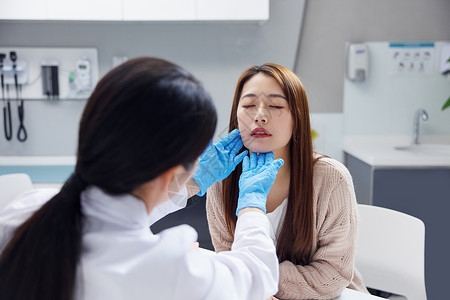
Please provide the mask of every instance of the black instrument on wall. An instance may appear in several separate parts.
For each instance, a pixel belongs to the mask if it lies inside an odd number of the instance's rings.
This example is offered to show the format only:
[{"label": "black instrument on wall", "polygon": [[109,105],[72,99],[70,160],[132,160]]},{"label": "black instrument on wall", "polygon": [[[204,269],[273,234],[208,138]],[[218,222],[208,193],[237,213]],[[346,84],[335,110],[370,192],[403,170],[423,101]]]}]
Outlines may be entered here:
[{"label": "black instrument on wall", "polygon": [[26,141],[28,136],[27,131],[24,125],[24,101],[22,98],[22,84],[19,84],[17,60],[17,54],[14,50],[9,53],[9,60],[11,61],[6,62],[7,55],[4,53],[0,53],[0,77],[2,94],[3,110],[3,118],[4,132],[6,140],[11,141],[13,136],[12,120],[9,87],[11,83],[10,81],[6,81],[5,78],[11,79],[14,78],[14,83],[18,114],[19,126],[17,134],[17,139],[21,142]]},{"label": "black instrument on wall", "polygon": [[[4,105],[3,109],[4,125],[4,129],[5,137],[8,141],[11,140],[12,136],[12,128],[11,111],[11,107],[10,102],[8,98],[8,92],[5,98],[5,94],[4,72],[4,59],[6,58],[6,54],[2,53],[0,53],[0,71],[1,83],[2,97],[2,101]],[[8,90],[8,86],[6,86],[7,91]]]},{"label": "black instrument on wall", "polygon": [[19,85],[18,81],[17,66],[16,62],[17,60],[17,55],[15,51],[11,51],[10,54],[10,58],[13,64],[14,80],[15,87],[16,93],[16,99],[18,103],[19,129],[17,135],[18,141],[22,142],[26,141],[27,137],[27,133],[26,129],[24,125],[24,101],[21,97],[21,95],[22,85]]}]

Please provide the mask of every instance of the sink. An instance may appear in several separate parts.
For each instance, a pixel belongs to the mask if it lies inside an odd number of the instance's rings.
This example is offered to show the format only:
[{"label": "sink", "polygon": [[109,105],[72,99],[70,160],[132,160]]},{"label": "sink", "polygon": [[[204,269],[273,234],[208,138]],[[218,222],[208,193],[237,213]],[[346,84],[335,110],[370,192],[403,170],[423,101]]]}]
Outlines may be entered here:
[{"label": "sink", "polygon": [[446,155],[450,155],[450,145],[444,144],[418,144],[416,145],[412,144],[414,145],[398,146],[394,148],[397,150],[406,151],[410,152],[427,154]]}]

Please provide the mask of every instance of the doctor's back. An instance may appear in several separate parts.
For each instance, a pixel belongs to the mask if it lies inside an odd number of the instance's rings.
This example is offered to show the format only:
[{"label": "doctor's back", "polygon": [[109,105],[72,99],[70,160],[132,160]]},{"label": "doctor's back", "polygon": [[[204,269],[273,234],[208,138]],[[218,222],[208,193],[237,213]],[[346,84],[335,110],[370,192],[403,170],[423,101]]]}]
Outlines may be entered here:
[{"label": "doctor's back", "polygon": [[[82,245],[82,255],[78,264],[74,294],[74,299],[131,299],[135,300],[144,299],[264,299],[264,293],[276,289],[273,280],[277,270],[269,268],[266,273],[258,274],[262,265],[275,261],[271,253],[273,245],[266,235],[269,230],[262,214],[254,213],[255,219],[239,219],[247,237],[241,237],[241,242],[236,243],[236,253],[229,252],[218,255],[196,250],[189,250],[198,237],[196,231],[186,224],[165,230],[156,235],[151,234],[149,227],[150,217],[145,211],[144,204],[132,195],[111,196],[97,187],[91,186],[81,193],[81,202],[84,218]],[[53,189],[37,189],[25,193],[11,203],[0,212],[0,249],[2,251],[16,228],[59,191]],[[250,252],[239,250],[244,246],[253,248]],[[248,245],[247,239],[252,239],[252,245]],[[258,255],[252,255],[252,251],[259,251]],[[265,259],[260,257],[264,253]],[[52,294],[51,290],[45,293]]]},{"label": "doctor's back", "polygon": [[[137,58],[129,61],[109,72],[99,83],[87,103],[80,122],[79,139],[75,172],[66,182],[60,191],[34,190],[22,195],[7,206],[0,214],[0,299],[264,299],[276,293],[278,282],[278,263],[273,243],[269,236],[269,221],[263,213],[244,207],[238,219],[232,251],[209,255],[197,250],[189,250],[198,237],[196,231],[185,224],[153,235],[150,230],[152,209],[169,204],[168,199],[178,193],[195,168],[198,158],[212,138],[216,123],[216,113],[210,97],[196,79],[183,69],[166,61],[152,58]],[[269,173],[274,181],[274,167],[267,161],[267,169],[254,158],[251,165]]]}]

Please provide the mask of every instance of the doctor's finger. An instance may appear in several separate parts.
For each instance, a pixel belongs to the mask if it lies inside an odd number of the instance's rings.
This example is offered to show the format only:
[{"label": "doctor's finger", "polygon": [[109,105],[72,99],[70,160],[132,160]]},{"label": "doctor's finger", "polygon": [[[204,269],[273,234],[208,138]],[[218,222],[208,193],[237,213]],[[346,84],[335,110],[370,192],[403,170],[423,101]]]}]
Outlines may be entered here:
[{"label": "doctor's finger", "polygon": [[284,165],[284,160],[282,159],[277,159],[273,161],[271,165],[275,168],[275,169],[277,172],[279,168]]},{"label": "doctor's finger", "polygon": [[243,160],[242,166],[242,170],[244,173],[247,169],[248,170],[250,164],[249,159],[249,157],[247,156],[245,156]]},{"label": "doctor's finger", "polygon": [[265,163],[266,164],[271,164],[273,162],[274,158],[274,153],[272,152],[268,152],[267,154],[266,152]]},{"label": "doctor's finger", "polygon": [[262,167],[265,163],[266,154],[264,153],[259,153],[258,156],[258,167]]},{"label": "doctor's finger", "polygon": [[232,142],[235,144],[233,144],[231,149],[230,152],[231,155],[234,156],[239,152],[243,145],[243,143],[241,139],[240,138],[238,139],[234,139],[236,140]]},{"label": "doctor's finger", "polygon": [[235,129],[232,131],[223,138],[219,140],[217,144],[219,144],[225,147],[229,144],[238,136],[240,136],[240,133],[238,129]]},{"label": "doctor's finger", "polygon": [[252,152],[250,156],[250,168],[252,169],[256,168],[257,164],[257,153],[253,152]]},{"label": "doctor's finger", "polygon": [[234,158],[234,163],[236,167],[243,159],[243,158],[247,156],[248,152],[248,150],[243,151],[241,154],[240,154]]},{"label": "doctor's finger", "polygon": [[229,151],[233,150],[236,145],[242,144],[242,140],[240,134],[239,134],[235,136],[233,140],[229,141],[228,144],[224,145],[224,148]]}]

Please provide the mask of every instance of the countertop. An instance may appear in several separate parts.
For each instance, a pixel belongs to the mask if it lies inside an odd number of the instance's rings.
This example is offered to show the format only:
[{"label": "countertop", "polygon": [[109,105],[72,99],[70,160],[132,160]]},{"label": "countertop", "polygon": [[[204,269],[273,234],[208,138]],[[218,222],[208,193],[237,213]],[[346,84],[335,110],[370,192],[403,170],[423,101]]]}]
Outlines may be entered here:
[{"label": "countertop", "polygon": [[0,156],[0,175],[15,173],[24,173],[29,175],[34,185],[35,184],[54,184],[59,187],[74,171],[76,163],[76,158],[73,154],[72,156]]},{"label": "countertop", "polygon": [[389,136],[365,135],[363,136],[344,136],[343,141],[343,151],[374,167],[450,167],[450,136],[421,136],[421,145],[434,147],[436,145],[445,150],[424,150],[426,151],[398,150],[394,147],[411,146],[411,136],[399,136],[395,135]]}]

